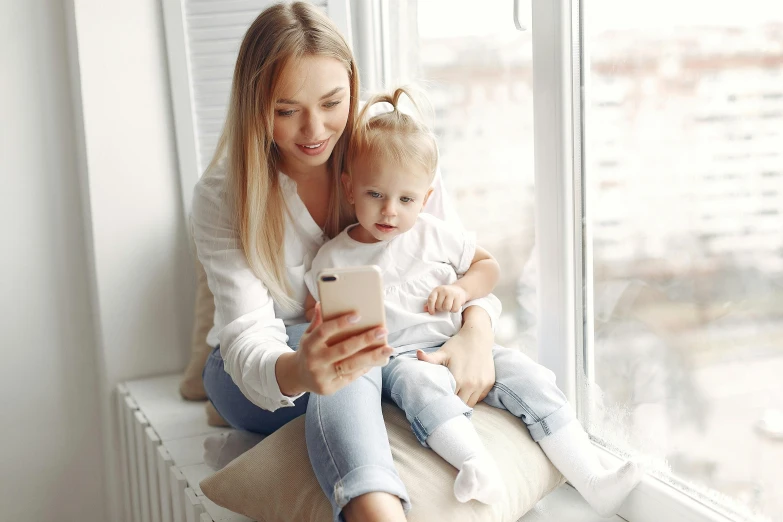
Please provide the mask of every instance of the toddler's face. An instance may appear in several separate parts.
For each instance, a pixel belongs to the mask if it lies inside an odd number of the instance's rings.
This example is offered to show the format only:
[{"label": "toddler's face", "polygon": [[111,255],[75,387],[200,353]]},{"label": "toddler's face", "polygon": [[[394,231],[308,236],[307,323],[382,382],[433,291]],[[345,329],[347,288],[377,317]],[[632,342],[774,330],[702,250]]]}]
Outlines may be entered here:
[{"label": "toddler's face", "polygon": [[354,206],[360,226],[355,239],[366,243],[389,240],[411,229],[431,192],[429,175],[423,167],[402,167],[387,161],[371,161],[361,160],[352,177],[342,175],[348,199]]}]

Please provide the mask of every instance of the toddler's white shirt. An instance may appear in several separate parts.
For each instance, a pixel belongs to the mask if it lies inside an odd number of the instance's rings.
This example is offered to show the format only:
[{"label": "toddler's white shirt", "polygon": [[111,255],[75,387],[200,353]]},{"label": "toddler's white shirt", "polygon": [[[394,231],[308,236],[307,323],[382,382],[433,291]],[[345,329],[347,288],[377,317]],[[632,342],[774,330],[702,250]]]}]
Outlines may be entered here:
[{"label": "toddler's white shirt", "polygon": [[384,299],[388,344],[394,348],[396,353],[440,345],[457,333],[462,325],[462,313],[438,312],[432,315],[423,310],[431,291],[438,286],[452,284],[469,269],[476,250],[475,235],[447,224],[436,217],[428,214],[420,214],[410,230],[387,241],[372,243],[362,243],[352,239],[348,233],[350,229],[359,225],[352,225],[321,247],[314,259],[310,270],[305,276],[305,284],[312,295],[318,300],[317,276],[325,269],[377,264],[383,275]]},{"label": "toddler's white shirt", "polygon": [[[276,379],[275,366],[279,355],[292,351],[287,345],[286,325],[305,322],[303,309],[292,312],[280,307],[275,303],[263,282],[257,278],[247,263],[234,221],[234,202],[226,187],[227,176],[225,159],[203,175],[195,187],[192,206],[191,225],[199,259],[205,269],[209,287],[215,298],[214,324],[206,340],[212,346],[220,345],[225,369],[246,397],[255,404],[269,411],[293,405],[298,396],[288,397],[281,393]],[[306,293],[304,278],[316,253],[328,238],[312,218],[298,195],[296,183],[281,172],[280,178],[283,196],[289,211],[285,217],[284,251],[287,274],[298,301],[303,304]],[[425,212],[431,212],[449,222],[458,224],[459,220],[442,188],[438,172],[433,183],[434,191],[425,208]],[[488,311],[494,326],[499,314],[499,301],[493,296],[473,302]]]}]

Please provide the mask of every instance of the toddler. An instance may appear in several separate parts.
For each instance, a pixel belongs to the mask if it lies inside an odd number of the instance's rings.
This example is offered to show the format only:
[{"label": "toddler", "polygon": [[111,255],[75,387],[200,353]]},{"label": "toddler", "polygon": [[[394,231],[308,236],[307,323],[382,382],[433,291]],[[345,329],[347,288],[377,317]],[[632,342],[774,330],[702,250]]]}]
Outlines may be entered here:
[{"label": "toddler", "polygon": [[[364,106],[348,151],[347,168],[342,180],[348,201],[354,206],[358,222],[321,247],[304,279],[311,294],[306,301],[307,317],[310,321],[317,295],[316,277],[322,270],[349,266],[378,265],[383,273],[388,343],[395,351],[382,371],[382,393],[403,409],[419,442],[433,449],[459,471],[454,484],[454,496],[463,503],[473,499],[490,504],[498,501],[502,493],[499,471],[479,438],[469,418],[472,410],[455,394],[455,381],[447,367],[424,362],[425,354],[435,351],[460,330],[462,306],[468,301],[489,295],[498,279],[500,266],[488,252],[475,244],[474,237],[420,210],[429,198],[438,158],[434,135],[416,118],[398,110],[401,95],[412,96],[402,87],[390,95],[377,95]],[[492,349],[497,381],[483,402],[507,410],[524,421],[531,435],[551,461],[600,515],[612,516],[641,478],[641,468],[632,460],[613,470],[605,469],[562,392],[556,387],[554,374],[520,352],[495,345]],[[390,103],[392,111],[371,117],[368,112],[376,103]],[[339,418],[323,421],[339,423]]]}]

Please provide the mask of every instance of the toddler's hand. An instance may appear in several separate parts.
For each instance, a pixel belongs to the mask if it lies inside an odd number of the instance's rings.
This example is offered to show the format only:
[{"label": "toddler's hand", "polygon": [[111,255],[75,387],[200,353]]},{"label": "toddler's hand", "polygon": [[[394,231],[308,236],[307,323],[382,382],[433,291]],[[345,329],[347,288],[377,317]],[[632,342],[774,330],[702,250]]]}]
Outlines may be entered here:
[{"label": "toddler's hand", "polygon": [[465,290],[459,286],[453,285],[443,285],[435,288],[431,293],[424,308],[427,313],[434,314],[440,311],[459,312],[461,308],[467,300],[467,294]]}]

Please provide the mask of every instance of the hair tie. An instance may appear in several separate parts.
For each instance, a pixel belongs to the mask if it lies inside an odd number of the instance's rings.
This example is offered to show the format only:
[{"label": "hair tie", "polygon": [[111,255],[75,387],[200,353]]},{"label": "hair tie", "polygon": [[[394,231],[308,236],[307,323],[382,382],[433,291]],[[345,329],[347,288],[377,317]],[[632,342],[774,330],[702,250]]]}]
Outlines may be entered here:
[{"label": "hair tie", "polygon": [[[397,111],[408,116],[419,120],[421,117],[412,102],[405,96],[406,100],[400,99],[396,108]],[[383,114],[394,112],[395,108],[390,102],[385,101],[374,103],[368,110],[368,117],[374,117]]]}]

